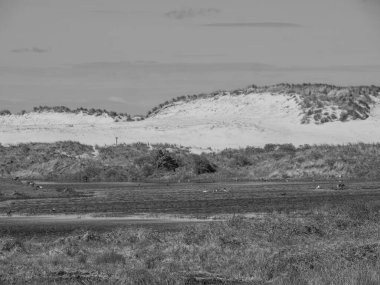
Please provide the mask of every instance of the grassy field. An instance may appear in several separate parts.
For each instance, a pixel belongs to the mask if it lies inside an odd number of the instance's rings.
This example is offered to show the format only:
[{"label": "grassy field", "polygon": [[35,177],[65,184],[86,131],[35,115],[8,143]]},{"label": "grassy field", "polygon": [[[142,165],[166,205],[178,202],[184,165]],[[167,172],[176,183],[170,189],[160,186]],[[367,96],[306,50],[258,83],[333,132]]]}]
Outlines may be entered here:
[{"label": "grassy field", "polygon": [[380,226],[378,209],[365,203],[346,203],[332,207],[317,207],[307,212],[267,213],[252,219],[236,215],[222,222],[202,223],[181,226],[170,230],[164,227],[119,227],[112,229],[99,230],[79,229],[58,235],[34,233],[34,228],[30,227],[28,236],[16,234],[2,234],[0,241],[0,284],[176,284],[339,284],[365,285],[380,284],[380,252]]},{"label": "grassy field", "polygon": [[[0,208],[4,215],[0,220],[0,284],[231,284],[360,284],[367,285],[380,284],[380,181],[345,181],[347,189],[338,191],[333,189],[337,181],[318,181],[207,183],[47,183],[36,183],[44,187],[37,190],[20,182],[2,179],[0,184],[1,196]],[[128,222],[120,220],[67,220],[47,222],[35,216],[20,218],[18,214],[83,214],[87,213],[110,216],[136,215],[140,214],[186,216],[202,218],[195,222],[166,222],[150,220],[133,220]],[[212,221],[202,219],[211,216],[217,216],[224,219]],[[12,209],[12,217],[4,216],[8,208]],[[252,218],[248,213],[256,213]],[[18,191],[22,196],[14,195]]]}]

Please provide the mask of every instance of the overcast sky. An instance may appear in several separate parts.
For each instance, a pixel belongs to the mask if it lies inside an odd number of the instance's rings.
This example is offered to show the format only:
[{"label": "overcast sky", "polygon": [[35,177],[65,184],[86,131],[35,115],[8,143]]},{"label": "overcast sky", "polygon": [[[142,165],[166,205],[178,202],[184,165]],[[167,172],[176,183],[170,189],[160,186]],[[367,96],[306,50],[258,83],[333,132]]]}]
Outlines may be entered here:
[{"label": "overcast sky", "polygon": [[0,0],[0,109],[9,109],[13,111],[28,110],[37,105],[59,105],[103,108],[135,114],[144,113],[153,106],[173,97],[222,89],[232,89],[254,84],[260,85],[287,82],[292,83],[315,82],[349,85],[380,84],[380,0],[43,0]]}]

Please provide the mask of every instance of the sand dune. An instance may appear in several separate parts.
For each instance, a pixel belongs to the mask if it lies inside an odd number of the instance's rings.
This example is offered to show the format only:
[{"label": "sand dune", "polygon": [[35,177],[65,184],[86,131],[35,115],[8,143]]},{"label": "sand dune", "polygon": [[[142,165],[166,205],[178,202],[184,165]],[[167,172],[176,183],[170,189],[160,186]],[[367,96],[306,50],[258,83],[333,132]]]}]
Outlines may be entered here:
[{"label": "sand dune", "polygon": [[215,96],[208,98],[177,102],[165,107],[156,114],[143,121],[135,122],[116,122],[108,115],[96,116],[82,114],[43,112],[45,113],[30,113],[22,115],[8,115],[0,117],[0,144],[12,144],[30,142],[51,142],[65,140],[71,140],[93,145],[107,145],[115,143],[115,136],[122,143],[144,142],[149,143],[172,143],[199,149],[211,148],[217,150],[229,147],[244,147],[248,145],[262,146],[268,143],[321,144],[325,143],[334,144],[361,142],[371,143],[380,141],[380,104],[376,103],[371,109],[370,117],[365,120],[353,120],[346,122],[335,121],[323,124],[301,124],[302,112],[297,95],[291,96],[283,94],[261,93],[249,93],[251,94]]}]

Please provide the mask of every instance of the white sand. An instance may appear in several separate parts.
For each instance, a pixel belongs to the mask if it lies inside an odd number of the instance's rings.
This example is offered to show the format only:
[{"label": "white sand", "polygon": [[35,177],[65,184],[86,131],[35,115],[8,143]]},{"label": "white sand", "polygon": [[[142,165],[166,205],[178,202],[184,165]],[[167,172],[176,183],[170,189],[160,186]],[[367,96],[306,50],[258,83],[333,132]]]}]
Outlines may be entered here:
[{"label": "white sand", "polygon": [[71,140],[93,145],[106,145],[113,144],[118,136],[118,143],[131,143],[135,142],[154,143],[172,143],[192,147],[196,152],[211,147],[214,151],[229,147],[262,146],[268,143],[318,144],[326,143],[335,144],[362,142],[371,143],[380,141],[380,104],[375,105],[368,119],[345,122],[335,122],[318,125],[312,123],[303,125],[300,121],[302,117],[301,110],[294,97],[278,94],[264,93],[234,96],[228,95],[173,104],[152,117],[141,122],[114,122],[112,118],[105,115],[96,117],[83,114],[42,113],[33,113],[22,115],[0,116],[0,144],[11,144],[31,142],[51,142],[65,140]]}]

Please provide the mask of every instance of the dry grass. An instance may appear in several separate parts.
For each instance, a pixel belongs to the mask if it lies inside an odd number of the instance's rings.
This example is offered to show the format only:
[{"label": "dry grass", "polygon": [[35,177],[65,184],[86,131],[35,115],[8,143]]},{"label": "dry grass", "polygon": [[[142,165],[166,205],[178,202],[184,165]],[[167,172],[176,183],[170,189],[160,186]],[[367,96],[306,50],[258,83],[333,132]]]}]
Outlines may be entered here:
[{"label": "dry grass", "polygon": [[306,213],[294,213],[290,214],[274,213],[268,214],[259,219],[249,219],[239,216],[235,216],[225,222],[193,225],[174,232],[160,231],[148,229],[117,229],[109,232],[99,233],[94,232],[71,234],[61,238],[33,238],[15,242],[8,237],[1,237],[2,248],[0,258],[1,281],[6,283],[39,282],[49,284],[69,284],[78,280],[92,284],[208,284],[199,282],[223,281],[227,284],[380,284],[380,226],[378,210],[367,204],[355,203],[336,208],[321,208],[312,210]]}]

